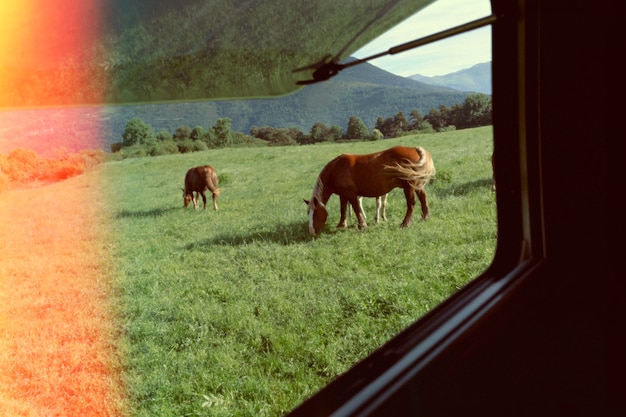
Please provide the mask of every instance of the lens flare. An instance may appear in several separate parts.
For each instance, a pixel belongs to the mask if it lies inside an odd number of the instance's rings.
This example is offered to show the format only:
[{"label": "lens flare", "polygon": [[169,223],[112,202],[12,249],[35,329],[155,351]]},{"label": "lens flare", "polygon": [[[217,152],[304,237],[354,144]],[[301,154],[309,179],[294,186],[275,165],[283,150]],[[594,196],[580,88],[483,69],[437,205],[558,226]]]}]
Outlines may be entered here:
[{"label": "lens flare", "polygon": [[[99,202],[65,181],[45,187],[4,191],[0,182],[0,416],[63,415],[111,416],[121,414],[121,391],[114,350],[115,336],[110,305],[108,261],[102,248],[106,246],[107,235],[102,218],[106,210],[102,196]],[[25,109],[30,106],[51,103],[63,105],[66,97],[75,97],[77,92],[85,91],[93,96],[106,80],[95,78],[85,70],[91,47],[99,34],[100,9],[105,2],[94,0],[1,0],[0,5],[0,109],[0,153],[22,148],[8,157],[0,155],[0,181],[7,175],[12,163],[41,163],[39,170],[46,169],[45,162],[33,157],[21,161],[19,156],[52,153],[58,148],[68,148],[67,134],[85,121],[85,110],[57,108]],[[98,118],[91,118],[90,133],[81,138],[80,149],[93,149],[101,133]],[[17,103],[21,109],[7,109],[7,103]]]}]

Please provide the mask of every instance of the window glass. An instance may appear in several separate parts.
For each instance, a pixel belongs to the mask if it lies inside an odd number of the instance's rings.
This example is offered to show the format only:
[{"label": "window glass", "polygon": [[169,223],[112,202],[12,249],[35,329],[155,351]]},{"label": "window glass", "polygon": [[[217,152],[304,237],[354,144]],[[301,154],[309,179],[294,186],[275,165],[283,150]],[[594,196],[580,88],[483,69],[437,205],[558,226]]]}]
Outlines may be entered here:
[{"label": "window glass", "polygon": [[[42,108],[0,110],[0,242],[4,257],[0,288],[0,348],[12,353],[0,359],[0,405],[12,398],[10,414],[39,413],[44,405],[58,415],[81,415],[103,406],[108,414],[183,415],[275,415],[284,414],[468,283],[490,265],[496,245],[496,210],[492,176],[491,77],[490,27],[485,27],[406,52],[347,68],[326,82],[309,85],[291,95],[275,98]],[[327,224],[312,237],[305,203],[314,195],[316,182],[325,165],[340,154],[371,154],[394,146],[421,147],[431,155],[437,172],[425,187],[430,218],[423,221],[419,199],[409,226],[400,228],[408,207],[401,188],[390,190],[377,220],[375,197],[362,198],[365,227],[357,227],[357,215],[349,207],[345,227],[340,229],[340,201],[336,194],[326,201]],[[360,60],[408,41],[491,14],[488,0],[439,0],[342,61]],[[32,380],[46,392],[46,398],[33,397]],[[193,40],[194,26],[176,28]],[[371,179],[386,169],[360,174]],[[194,193],[196,182],[205,195]]]}]

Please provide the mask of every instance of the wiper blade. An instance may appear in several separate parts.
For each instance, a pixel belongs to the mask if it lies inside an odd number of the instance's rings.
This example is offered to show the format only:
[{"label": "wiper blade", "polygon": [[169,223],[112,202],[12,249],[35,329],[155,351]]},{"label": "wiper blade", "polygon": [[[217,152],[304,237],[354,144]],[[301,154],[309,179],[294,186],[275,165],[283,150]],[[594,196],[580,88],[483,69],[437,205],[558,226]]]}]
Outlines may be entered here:
[{"label": "wiper blade", "polygon": [[294,70],[294,72],[313,68],[315,69],[310,80],[302,80],[297,82],[298,85],[306,85],[328,80],[336,75],[342,70],[387,55],[392,55],[403,52],[453,36],[483,27],[492,24],[496,21],[496,16],[492,14],[488,16],[426,36],[391,48],[386,51],[372,55],[362,59],[358,59],[344,64],[337,63],[333,59],[329,60],[330,55],[327,55],[319,62],[310,66]]}]

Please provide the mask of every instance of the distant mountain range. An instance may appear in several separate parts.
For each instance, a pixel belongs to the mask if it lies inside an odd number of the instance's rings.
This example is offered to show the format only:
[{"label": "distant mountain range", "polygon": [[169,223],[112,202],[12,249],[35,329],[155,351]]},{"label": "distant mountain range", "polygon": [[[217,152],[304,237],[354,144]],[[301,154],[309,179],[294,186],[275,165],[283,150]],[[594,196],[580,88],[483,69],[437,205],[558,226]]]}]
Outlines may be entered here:
[{"label": "distant mountain range", "polygon": [[[47,110],[28,110],[17,112],[0,112],[0,153],[6,153],[16,147],[30,148],[41,154],[50,153],[53,142],[71,150],[99,147],[108,151],[112,143],[121,141],[121,136],[128,121],[137,116],[158,131],[164,130],[173,133],[178,126],[211,128],[219,118],[231,118],[233,131],[248,133],[253,126],[269,126],[278,128],[295,127],[307,133],[316,122],[322,122],[329,126],[337,125],[345,131],[349,118],[354,115],[362,119],[369,128],[373,128],[378,117],[392,117],[401,111],[408,117],[411,110],[418,109],[422,115],[442,105],[449,106],[462,103],[470,93],[490,91],[490,82],[484,81],[487,73],[490,81],[490,63],[479,64],[469,69],[438,77],[426,77],[422,80],[397,76],[367,63],[345,69],[330,81],[310,85],[288,96],[263,99],[181,102],[124,106],[107,106],[100,108],[58,108]],[[449,76],[448,83],[456,82],[456,88],[442,84]],[[94,143],[93,137],[100,138]]]},{"label": "distant mountain range", "polygon": [[462,91],[472,91],[492,95],[491,61],[474,65],[470,68],[461,70],[456,72],[444,75],[430,77],[417,74],[408,77],[408,78],[431,85],[447,87]]}]

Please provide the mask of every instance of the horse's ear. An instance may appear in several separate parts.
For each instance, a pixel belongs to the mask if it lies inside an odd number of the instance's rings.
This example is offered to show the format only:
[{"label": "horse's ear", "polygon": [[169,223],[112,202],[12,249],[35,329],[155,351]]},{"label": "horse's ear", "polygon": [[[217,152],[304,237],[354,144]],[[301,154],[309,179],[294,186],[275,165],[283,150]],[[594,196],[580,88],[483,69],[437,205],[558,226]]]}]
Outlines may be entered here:
[{"label": "horse's ear", "polygon": [[305,199],[303,199],[303,200],[307,206],[310,204],[310,201]]}]

